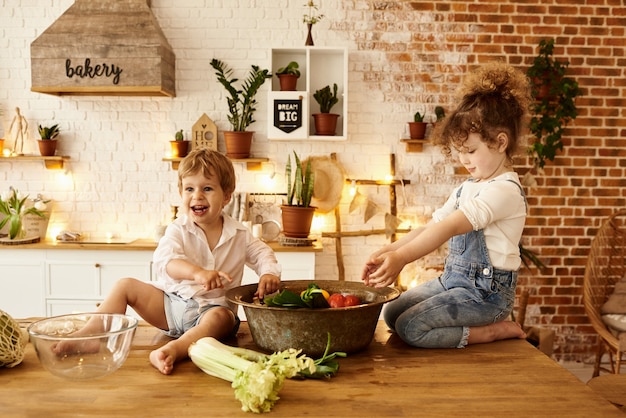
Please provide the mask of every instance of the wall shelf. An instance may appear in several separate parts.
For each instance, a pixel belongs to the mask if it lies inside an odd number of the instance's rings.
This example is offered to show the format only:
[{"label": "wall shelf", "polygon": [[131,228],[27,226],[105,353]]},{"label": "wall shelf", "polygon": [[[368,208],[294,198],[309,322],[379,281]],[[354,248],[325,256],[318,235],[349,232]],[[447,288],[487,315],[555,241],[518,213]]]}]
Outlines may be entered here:
[{"label": "wall shelf", "polygon": [[63,169],[66,162],[70,160],[70,156],[47,156],[25,155],[20,155],[18,156],[0,156],[0,161],[10,162],[17,161],[43,161],[47,169]]},{"label": "wall shelf", "polygon": [[425,139],[402,139],[401,142],[406,144],[406,152],[422,152],[423,150],[423,146],[424,144],[429,142],[429,140]]},{"label": "wall shelf", "polygon": [[[275,48],[271,50],[271,71],[274,75],[279,68],[286,66],[290,61],[298,61],[301,74],[296,91],[280,91],[280,85],[278,77],[272,77],[271,84],[271,89],[268,95],[268,139],[274,140],[346,141],[348,136],[348,53],[345,47],[319,47],[312,46],[295,48]],[[327,85],[331,87],[336,83],[338,87],[338,102],[330,111],[339,115],[337,127],[335,135],[317,135],[315,129],[313,115],[319,112],[319,106],[313,97],[315,92]]]},{"label": "wall shelf", "polygon": [[[230,159],[234,163],[245,163],[247,170],[252,171],[258,171],[262,169],[262,163],[270,161],[268,158],[248,158],[246,159]],[[182,158],[167,157],[162,159],[164,161],[171,162],[172,169],[177,170],[180,162]]]}]

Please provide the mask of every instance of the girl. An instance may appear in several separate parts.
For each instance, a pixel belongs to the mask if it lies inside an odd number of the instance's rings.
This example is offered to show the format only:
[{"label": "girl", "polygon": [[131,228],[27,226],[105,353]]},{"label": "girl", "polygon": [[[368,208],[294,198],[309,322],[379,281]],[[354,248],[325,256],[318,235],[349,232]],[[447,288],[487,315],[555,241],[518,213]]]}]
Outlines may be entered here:
[{"label": "girl", "polygon": [[448,240],[448,253],[442,276],[404,292],[399,298],[385,306],[384,320],[404,341],[415,347],[436,348],[458,347],[510,338],[525,338],[525,333],[517,324],[505,320],[513,308],[518,269],[521,262],[518,244],[525,224],[526,202],[518,176],[512,169],[512,158],[517,148],[530,101],[530,89],[526,75],[500,62],[484,66],[468,76],[462,86],[460,105],[437,128],[433,140],[449,158],[454,151],[472,177],[454,190],[443,207],[434,212],[432,222],[373,253],[363,268],[362,279],[368,286],[383,287],[392,284],[405,265],[433,252]]}]

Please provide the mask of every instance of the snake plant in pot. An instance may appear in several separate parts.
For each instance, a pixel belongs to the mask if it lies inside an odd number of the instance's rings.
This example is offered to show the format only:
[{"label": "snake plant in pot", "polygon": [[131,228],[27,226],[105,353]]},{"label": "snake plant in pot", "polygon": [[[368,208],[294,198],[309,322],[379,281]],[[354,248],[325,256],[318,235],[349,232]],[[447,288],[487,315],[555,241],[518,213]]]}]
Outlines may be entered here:
[{"label": "snake plant in pot", "polygon": [[248,158],[250,154],[250,148],[254,132],[245,130],[255,121],[253,116],[256,109],[256,95],[266,79],[271,78],[271,75],[268,69],[262,69],[258,66],[252,65],[248,73],[247,77],[239,88],[234,86],[239,80],[233,76],[233,70],[228,65],[221,61],[214,58],[210,63],[214,70],[218,80],[226,90],[228,94],[227,99],[229,114],[228,119],[232,126],[232,131],[225,131],[224,135],[226,147],[226,155],[231,158]]},{"label": "snake plant in pot", "polygon": [[285,177],[287,188],[287,201],[281,206],[283,229],[283,233],[286,237],[293,238],[307,238],[309,235],[313,217],[316,208],[310,205],[313,194],[315,177],[311,167],[311,159],[307,160],[305,168],[296,152],[294,150],[295,163],[295,167],[292,168],[291,157],[288,156],[285,172]]}]

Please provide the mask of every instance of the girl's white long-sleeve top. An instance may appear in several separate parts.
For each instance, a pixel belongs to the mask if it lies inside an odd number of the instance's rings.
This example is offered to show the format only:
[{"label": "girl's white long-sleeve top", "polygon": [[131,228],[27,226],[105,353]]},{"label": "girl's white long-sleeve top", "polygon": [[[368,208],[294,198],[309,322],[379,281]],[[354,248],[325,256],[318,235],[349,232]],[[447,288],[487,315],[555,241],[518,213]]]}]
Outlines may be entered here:
[{"label": "girl's white long-sleeve top", "polygon": [[462,187],[458,207],[464,214],[470,222],[475,230],[483,229],[487,248],[492,265],[496,268],[511,271],[515,271],[519,269],[521,262],[519,244],[525,224],[527,210],[526,203],[517,173],[513,172],[508,172],[488,181],[481,182],[467,181],[456,187],[444,205],[433,213],[433,220],[437,222],[443,219],[456,210],[458,189]]}]

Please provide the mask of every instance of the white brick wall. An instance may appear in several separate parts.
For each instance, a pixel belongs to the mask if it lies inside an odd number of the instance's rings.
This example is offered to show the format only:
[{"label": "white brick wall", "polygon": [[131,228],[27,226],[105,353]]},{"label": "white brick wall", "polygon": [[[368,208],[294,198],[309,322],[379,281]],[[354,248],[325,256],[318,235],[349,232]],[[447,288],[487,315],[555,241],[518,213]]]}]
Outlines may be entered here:
[{"label": "white brick wall", "polygon": [[[151,237],[154,227],[170,218],[170,205],[179,204],[175,173],[163,159],[176,130],[183,128],[188,138],[193,124],[204,112],[223,129],[228,128],[224,90],[217,82],[208,61],[215,57],[224,60],[243,76],[251,64],[268,67],[270,47],[304,46],[306,28],[302,21],[302,0],[248,0],[226,1],[196,0],[152,0],[152,9],[176,55],[176,98],[126,97],[59,97],[30,92],[30,43],[72,4],[74,0],[0,0],[0,107],[3,111],[1,135],[6,136],[17,106],[29,122],[30,138],[24,151],[36,153],[37,124],[59,123],[61,130],[59,153],[70,156],[71,181],[63,183],[61,172],[46,170],[41,162],[0,162],[0,191],[12,185],[29,194],[41,193],[55,201],[50,228],[57,226],[96,235],[112,232],[125,237]],[[455,180],[448,176],[438,151],[429,148],[422,154],[407,154],[399,139],[414,111],[414,103],[389,103],[382,92],[364,81],[370,68],[385,68],[384,54],[374,51],[358,51],[353,41],[355,34],[339,30],[344,20],[366,20],[359,2],[321,0],[321,12],[327,16],[313,31],[316,45],[345,46],[349,48],[349,139],[345,142],[304,143],[266,140],[266,86],[258,96],[253,154],[271,159],[262,172],[246,171],[243,164],[235,164],[239,191],[258,191],[260,178],[275,168],[278,174],[277,192],[284,192],[282,174],[287,155],[293,148],[302,156],[336,153],[350,178],[379,179],[389,172],[389,152],[396,153],[398,177],[411,179],[412,184],[403,191],[398,187],[398,213],[429,214],[442,203]],[[384,235],[343,239],[347,279],[358,280],[365,257],[385,242]],[[342,207],[343,230],[355,230],[385,227],[382,213],[364,225],[362,211],[348,214],[349,200],[346,187]],[[316,257],[319,278],[336,278],[335,240],[324,239],[325,251]],[[384,187],[361,188],[384,210],[388,210],[388,189]],[[326,216],[326,230],[334,230],[334,216]]]}]

